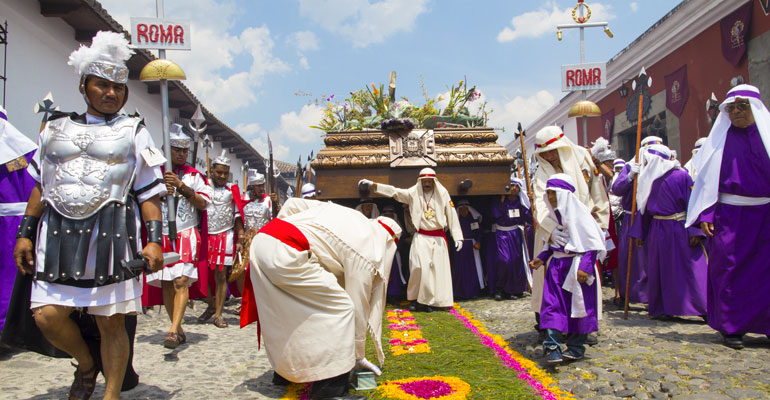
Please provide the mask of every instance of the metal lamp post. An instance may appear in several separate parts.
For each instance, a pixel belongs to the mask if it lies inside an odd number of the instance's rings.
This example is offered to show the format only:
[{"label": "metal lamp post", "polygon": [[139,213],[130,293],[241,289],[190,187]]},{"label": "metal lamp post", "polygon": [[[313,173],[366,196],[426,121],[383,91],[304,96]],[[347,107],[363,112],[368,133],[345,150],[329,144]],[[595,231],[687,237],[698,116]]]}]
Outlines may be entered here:
[{"label": "metal lamp post", "polygon": [[[560,42],[562,39],[562,30],[576,28],[580,30],[580,52],[581,64],[585,64],[585,47],[584,32],[585,28],[598,27],[603,27],[605,32],[610,39],[614,37],[608,26],[608,22],[588,22],[591,16],[591,9],[583,0],[579,0],[572,11],[572,17],[576,24],[567,24],[557,25],[557,37]],[[586,116],[582,116],[583,128],[583,145],[588,145],[587,124]],[[582,90],[581,100],[586,101],[587,97],[587,90]]]}]

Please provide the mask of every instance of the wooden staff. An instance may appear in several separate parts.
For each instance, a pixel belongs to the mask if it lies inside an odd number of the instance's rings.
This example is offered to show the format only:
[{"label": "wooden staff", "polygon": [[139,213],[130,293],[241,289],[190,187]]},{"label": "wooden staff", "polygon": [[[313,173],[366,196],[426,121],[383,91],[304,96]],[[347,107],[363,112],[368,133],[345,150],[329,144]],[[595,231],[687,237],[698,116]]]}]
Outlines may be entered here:
[{"label": "wooden staff", "polygon": [[[624,313],[624,319],[628,319],[629,301],[629,295],[631,275],[631,269],[633,249],[633,238],[629,237],[628,255],[627,264],[627,274],[625,286]],[[643,103],[644,101],[643,88],[640,88],[637,122],[637,129],[635,155],[635,163],[639,164],[639,156],[641,137]],[[633,189],[631,215],[630,222],[630,226],[633,226],[635,217],[636,205],[637,183],[638,181],[635,175]]]}]

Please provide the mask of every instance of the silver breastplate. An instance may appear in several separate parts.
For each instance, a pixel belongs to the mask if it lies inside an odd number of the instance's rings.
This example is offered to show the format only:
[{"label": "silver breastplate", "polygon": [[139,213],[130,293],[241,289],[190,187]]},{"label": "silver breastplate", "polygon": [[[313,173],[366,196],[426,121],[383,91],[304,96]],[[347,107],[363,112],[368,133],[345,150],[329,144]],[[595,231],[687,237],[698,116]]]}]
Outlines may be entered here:
[{"label": "silver breastplate", "polygon": [[42,133],[41,153],[41,181],[43,200],[49,203],[58,213],[73,219],[84,219],[93,215],[106,204],[113,201],[125,203],[129,192],[136,165],[134,150],[134,138],[140,119],[121,116],[106,124],[83,124],[75,122],[68,118],[62,118],[49,122]]},{"label": "silver breastplate", "polygon": [[208,215],[208,229],[210,234],[214,234],[226,231],[234,227],[234,209],[233,198],[231,190],[225,187],[213,188],[213,194],[211,198],[211,204],[207,207]]},{"label": "silver breastplate", "polygon": [[258,230],[270,221],[270,215],[271,211],[268,206],[268,202],[266,201],[258,202],[260,201],[253,201],[244,206],[243,210],[244,214],[244,222],[246,229],[254,228]]},{"label": "silver breastplate", "polygon": [[[175,197],[177,201],[176,206],[176,217],[175,221],[178,232],[198,226],[198,210],[185,198],[181,196],[178,196],[178,192],[176,192],[177,196]],[[162,219],[163,223],[162,228],[162,232],[165,236],[169,234],[168,225],[168,207],[165,198],[161,202]],[[193,187],[194,177],[190,174],[182,176],[181,180],[189,187]]]}]

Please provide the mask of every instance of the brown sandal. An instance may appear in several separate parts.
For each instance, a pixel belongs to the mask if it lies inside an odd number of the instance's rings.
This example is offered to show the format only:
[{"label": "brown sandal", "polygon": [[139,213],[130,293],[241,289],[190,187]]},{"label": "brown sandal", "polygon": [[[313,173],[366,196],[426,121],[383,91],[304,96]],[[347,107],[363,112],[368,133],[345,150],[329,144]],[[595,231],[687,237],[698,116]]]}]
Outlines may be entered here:
[{"label": "brown sandal", "polygon": [[[99,372],[96,367],[96,363],[89,371],[81,371],[78,365],[74,363],[71,364],[77,368],[74,374],[75,378],[71,387],[69,395],[69,400],[89,400],[94,391],[96,381]],[[94,374],[90,379],[85,376],[90,374]]]},{"label": "brown sandal", "polygon": [[179,340],[179,345],[187,343],[186,342],[186,336],[184,332],[179,332],[177,333]]},{"label": "brown sandal", "polygon": [[220,328],[225,328],[229,326],[228,324],[221,315],[219,316],[214,318],[213,324],[217,327]]},{"label": "brown sandal", "polygon": [[215,310],[212,308],[207,308],[197,319],[199,323],[203,323],[207,321],[215,314]]},{"label": "brown sandal", "polygon": [[180,343],[181,345],[180,339],[178,334],[173,332],[168,332],[163,342],[163,346],[166,348],[171,349],[175,349]]}]

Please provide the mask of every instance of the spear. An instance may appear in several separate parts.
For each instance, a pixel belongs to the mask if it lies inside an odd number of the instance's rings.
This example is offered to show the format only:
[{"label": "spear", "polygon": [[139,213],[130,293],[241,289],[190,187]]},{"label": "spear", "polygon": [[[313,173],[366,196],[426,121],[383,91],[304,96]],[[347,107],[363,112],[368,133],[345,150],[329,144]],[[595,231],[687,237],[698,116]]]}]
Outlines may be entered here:
[{"label": "spear", "polygon": [[310,154],[308,157],[308,168],[307,183],[311,183],[312,179],[312,167],[311,162],[313,159],[313,152],[312,150]]},{"label": "spear", "polygon": [[242,182],[244,189],[244,197],[248,191],[247,186],[248,186],[247,179],[247,172],[249,168],[249,163],[250,162],[246,161],[242,164],[242,174],[243,178]]},{"label": "spear", "polygon": [[[528,193],[528,197],[529,197],[533,215],[534,215],[534,208],[535,206],[533,189],[532,189],[529,170],[525,144],[524,139],[526,132],[522,128],[520,121],[517,127],[518,132],[516,133],[516,137],[520,139],[524,169],[525,178]],[[533,228],[537,230],[537,223],[533,218]]]},{"label": "spear", "polygon": [[33,109],[35,113],[43,113],[42,119],[39,132],[42,132],[49,117],[54,111],[58,111],[58,107],[55,108],[53,105],[54,104],[52,95],[49,91],[40,103],[36,103]]},{"label": "spear", "polygon": [[[202,137],[203,132],[205,131],[207,127],[204,123],[205,119],[201,109],[200,104],[198,104],[195,112],[188,122],[188,127],[193,134],[194,139],[201,138],[206,149],[207,155],[206,175],[210,179],[208,156],[209,146],[211,142],[208,138],[208,136]],[[198,140],[195,140],[195,144],[193,152],[193,160],[197,160]]]},{"label": "spear", "polygon": [[296,186],[295,197],[301,197],[301,190],[302,178],[303,168],[301,162],[301,154],[298,158],[297,164],[296,177]]},{"label": "spear", "polygon": [[[636,143],[635,154],[635,163],[639,163],[639,155],[641,139],[642,118],[645,88],[651,86],[652,79],[646,73],[643,66],[638,78],[640,83],[639,88]],[[627,273],[625,287],[624,312],[624,319],[628,319],[630,282],[633,248],[633,238],[629,237],[627,265]],[[635,175],[634,180],[630,225],[633,226],[636,212],[637,178]],[[637,86],[635,80],[631,86]]]},{"label": "spear", "polygon": [[[269,158],[268,181],[270,188],[270,195],[276,191],[276,177],[274,174],[274,164],[272,144],[270,137],[268,132],[268,144]],[[272,201],[272,213],[273,217],[276,217],[278,213],[278,204]]]}]

